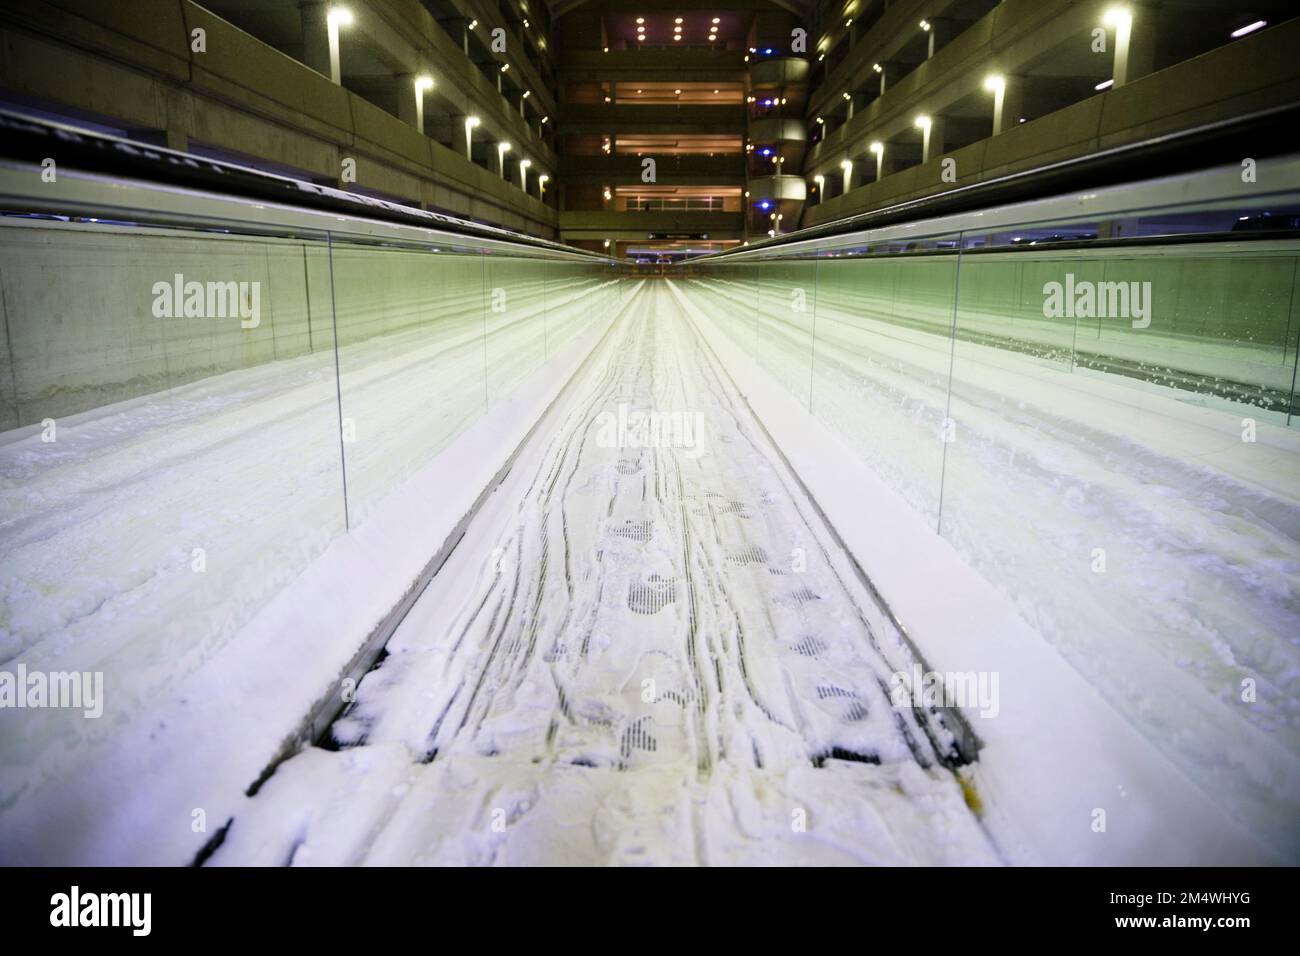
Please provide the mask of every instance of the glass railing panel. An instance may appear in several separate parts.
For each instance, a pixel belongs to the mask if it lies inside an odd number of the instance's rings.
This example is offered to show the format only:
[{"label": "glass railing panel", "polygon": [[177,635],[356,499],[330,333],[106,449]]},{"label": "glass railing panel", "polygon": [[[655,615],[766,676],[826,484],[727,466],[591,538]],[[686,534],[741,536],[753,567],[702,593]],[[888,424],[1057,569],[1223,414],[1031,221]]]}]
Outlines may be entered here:
[{"label": "glass railing panel", "polygon": [[321,242],[91,223],[9,220],[0,225],[0,274],[5,314],[5,430],[0,435],[0,667],[103,674],[102,720],[84,720],[76,709],[0,710],[0,805],[34,782],[22,766],[56,774],[62,760],[101,740],[212,657],[345,529],[328,253]]},{"label": "glass railing panel", "polygon": [[938,523],[943,439],[951,345],[950,337],[957,271],[955,256],[923,257],[821,258],[818,265],[817,334],[812,410],[855,455],[867,463],[915,509]]},{"label": "glass railing panel", "polygon": [[359,527],[378,502],[425,464],[487,409],[489,394],[484,338],[490,307],[483,257],[477,254],[372,246],[336,241],[332,245],[338,343],[338,367],[343,444],[350,526]]},{"label": "glass railing panel", "polygon": [[506,398],[545,361],[547,342],[547,297],[543,263],[539,260],[492,254],[483,256],[485,313],[484,328],[485,337],[484,349],[490,406]]},{"label": "glass railing panel", "polygon": [[757,324],[755,346],[757,362],[794,395],[801,405],[808,407],[811,390],[813,331],[817,292],[816,261],[771,263],[764,271],[759,299],[761,308],[756,314]]},{"label": "glass railing panel", "polygon": [[1300,445],[1286,424],[1295,359],[1298,242],[1207,242],[1148,246],[1101,245],[1077,249],[963,254],[951,388],[952,432],[945,448],[941,533],[1135,728],[1247,828],[1268,841],[1293,842],[1294,791],[1300,742],[1294,635],[1300,632]]}]

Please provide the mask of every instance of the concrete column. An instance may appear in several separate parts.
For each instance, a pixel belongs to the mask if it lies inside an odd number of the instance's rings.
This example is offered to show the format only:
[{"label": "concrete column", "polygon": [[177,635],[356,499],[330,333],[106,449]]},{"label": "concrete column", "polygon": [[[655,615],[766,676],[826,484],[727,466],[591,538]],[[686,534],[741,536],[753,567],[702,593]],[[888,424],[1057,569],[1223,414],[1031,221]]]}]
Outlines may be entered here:
[{"label": "concrete column", "polygon": [[466,115],[454,115],[452,119],[452,131],[454,148],[472,162],[472,133],[466,122],[468,118]]},{"label": "concrete column", "polygon": [[891,148],[891,144],[882,142],[879,150],[869,149],[869,159],[874,169],[874,182],[878,181],[894,171],[895,160],[895,151]]},{"label": "concrete column", "polygon": [[304,62],[310,68],[327,77],[331,76],[330,65],[330,55],[327,22],[327,4],[318,0],[304,0],[299,5],[304,47]]},{"label": "concrete column", "polygon": [[1113,88],[1118,88],[1151,72],[1154,65],[1155,41],[1155,16],[1151,8],[1133,4],[1131,16],[1121,16],[1116,19],[1107,19],[1107,25],[1113,29],[1114,54]]},{"label": "concrete column", "polygon": [[936,52],[948,44],[960,31],[962,24],[958,21],[940,18],[927,21],[931,24],[928,34],[928,44],[927,59],[933,57]]},{"label": "concrete column", "polygon": [[944,144],[944,122],[941,116],[932,116],[928,127],[922,129],[922,162],[927,163],[945,152]]},{"label": "concrete column", "polygon": [[887,89],[891,87],[898,81],[900,72],[900,66],[896,63],[880,63],[882,69],[879,73],[880,83],[880,94],[883,95]]},{"label": "concrete column", "polygon": [[1130,82],[1154,72],[1157,32],[1155,11],[1152,7],[1136,3],[1133,7],[1134,21],[1131,32],[1125,81]]},{"label": "concrete column", "polygon": [[993,136],[1018,125],[1019,118],[1023,113],[1026,79],[1022,76],[1005,76],[1001,89],[994,91],[993,116]]}]

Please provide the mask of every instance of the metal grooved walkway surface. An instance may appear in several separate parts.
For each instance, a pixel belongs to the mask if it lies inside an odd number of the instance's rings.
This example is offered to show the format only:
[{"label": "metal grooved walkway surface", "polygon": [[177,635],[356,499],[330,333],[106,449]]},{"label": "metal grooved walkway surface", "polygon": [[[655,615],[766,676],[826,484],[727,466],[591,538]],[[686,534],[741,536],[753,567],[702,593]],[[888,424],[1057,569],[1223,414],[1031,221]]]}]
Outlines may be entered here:
[{"label": "metal grooved walkway surface", "polygon": [[826,529],[667,289],[649,282],[636,294],[406,619],[332,731],[330,746],[309,748],[283,763],[235,818],[212,863],[532,864],[989,863],[999,859],[952,772],[936,762],[931,728],[889,699],[889,677],[905,656],[876,622],[879,615]]}]

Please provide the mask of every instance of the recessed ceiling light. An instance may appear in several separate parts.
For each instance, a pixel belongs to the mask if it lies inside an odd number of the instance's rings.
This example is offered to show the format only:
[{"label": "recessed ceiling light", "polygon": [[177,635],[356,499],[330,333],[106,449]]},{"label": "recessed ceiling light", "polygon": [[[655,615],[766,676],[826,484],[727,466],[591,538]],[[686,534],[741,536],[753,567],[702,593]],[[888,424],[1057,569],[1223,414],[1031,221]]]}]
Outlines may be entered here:
[{"label": "recessed ceiling light", "polygon": [[674,38],[675,41],[679,41],[681,40],[681,36],[679,35],[675,35]]},{"label": "recessed ceiling light", "polygon": [[716,17],[715,17],[713,18],[712,19],[712,23],[716,25],[720,23],[720,18]]},{"label": "recessed ceiling light", "polygon": [[639,24],[644,24],[645,21],[643,17],[639,17],[637,18],[636,19],[636,23]]},{"label": "recessed ceiling light", "polygon": [[682,24],[683,22],[683,18],[679,17],[675,18],[674,22],[677,24]]}]

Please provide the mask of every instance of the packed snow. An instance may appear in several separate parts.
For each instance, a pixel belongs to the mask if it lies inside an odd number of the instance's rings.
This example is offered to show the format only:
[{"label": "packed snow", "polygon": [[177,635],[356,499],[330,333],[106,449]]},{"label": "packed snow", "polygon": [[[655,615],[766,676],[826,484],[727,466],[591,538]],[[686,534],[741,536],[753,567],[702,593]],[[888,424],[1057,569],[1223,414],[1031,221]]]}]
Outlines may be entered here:
[{"label": "packed snow", "polygon": [[280,766],[235,818],[212,862],[224,864],[997,863],[999,855],[970,805],[976,799],[936,753],[947,742],[928,714],[890,700],[890,675],[910,660],[835,547],[831,534],[664,287],[653,283],[594,354],[587,368],[398,630],[324,747],[309,747]]},{"label": "packed snow", "polygon": [[[1144,738],[1236,823],[1288,860],[1300,859],[1300,447],[1300,432],[1255,408],[1130,378],[1095,373],[978,343],[887,320],[889,304],[828,294],[816,299],[814,348],[809,316],[792,315],[785,286],[711,280],[689,286],[703,316],[743,357],[771,374],[813,418],[835,433],[840,448],[869,469],[945,538]],[[1254,441],[1242,441],[1243,418],[1251,420]],[[854,512],[839,508],[833,519],[850,520]],[[945,581],[937,575],[930,586],[941,594]]]},{"label": "packed snow", "polygon": [[[485,381],[482,328],[471,320],[357,342],[340,351],[343,414],[360,422],[359,445],[347,448],[352,531],[344,535],[333,353],[234,372],[61,420],[59,443],[45,446],[31,428],[0,439],[1,666],[108,672],[107,719],[86,721],[65,711],[0,711],[0,857],[7,862],[186,862],[229,819],[213,864],[446,863],[1234,863],[1300,860],[1297,659],[1300,628],[1300,436],[1264,420],[1250,449],[1232,432],[1243,410],[1000,351],[850,314],[842,301],[816,304],[817,342],[737,283],[626,283],[621,297],[576,286],[492,329],[495,381]],[[520,440],[518,457],[322,742],[297,749],[248,797],[242,795],[404,590]],[[932,711],[891,698],[891,677],[918,662],[856,567],[886,596],[930,667],[1002,675],[996,717],[962,708],[984,745],[974,765],[952,766],[951,731]],[[560,315],[574,350],[554,359],[547,315]],[[425,422],[430,383],[455,400]],[[195,574],[191,547],[203,543],[209,569]],[[946,450],[938,438],[948,415],[959,429]],[[208,834],[191,831],[191,812],[210,814]],[[1105,574],[1090,570],[1095,547],[1107,553]],[[1095,830],[1096,809],[1109,811],[1109,832]],[[1245,677],[1259,694],[1240,701]]]}]

